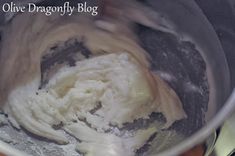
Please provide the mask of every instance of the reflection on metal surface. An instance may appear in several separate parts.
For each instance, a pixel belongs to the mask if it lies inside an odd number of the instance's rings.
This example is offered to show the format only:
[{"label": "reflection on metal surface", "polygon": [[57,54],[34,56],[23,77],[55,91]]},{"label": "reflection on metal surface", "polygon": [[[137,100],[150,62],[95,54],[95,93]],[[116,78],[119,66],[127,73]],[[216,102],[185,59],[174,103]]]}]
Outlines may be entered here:
[{"label": "reflection on metal surface", "polygon": [[207,139],[206,143],[207,147],[207,150],[204,156],[211,156],[212,151],[213,153],[214,148],[217,138],[217,133],[215,132]]},{"label": "reflection on metal surface", "polygon": [[215,146],[216,149],[215,149],[217,156],[232,156],[235,151],[235,113],[228,121],[227,120],[221,130],[220,135],[217,142]]}]

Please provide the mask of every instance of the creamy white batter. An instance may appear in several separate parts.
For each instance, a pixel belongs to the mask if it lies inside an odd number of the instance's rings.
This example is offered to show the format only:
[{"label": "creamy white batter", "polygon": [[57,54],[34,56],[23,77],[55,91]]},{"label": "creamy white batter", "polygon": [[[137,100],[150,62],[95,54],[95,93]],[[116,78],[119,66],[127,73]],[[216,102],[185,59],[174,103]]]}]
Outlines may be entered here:
[{"label": "creamy white batter", "polygon": [[[157,20],[150,18],[149,13],[155,13],[148,8],[148,14],[143,13],[142,7],[135,7],[134,3],[128,3],[124,9],[128,12],[126,17],[122,18],[115,16],[111,18],[95,19],[85,16],[79,16],[63,17],[58,15],[47,17],[42,14],[18,14],[4,32],[3,37],[2,50],[5,53],[0,53],[0,90],[2,94],[0,96],[0,101],[5,104],[4,111],[8,114],[11,121],[14,126],[20,129],[22,127],[34,134],[51,140],[61,144],[65,144],[69,143],[66,133],[70,134],[81,141],[77,143],[77,150],[87,156],[117,156],[121,155],[130,156],[134,156],[136,150],[142,147],[146,142],[156,131],[157,127],[151,127],[134,131],[131,136],[119,136],[110,132],[104,133],[114,126],[120,128],[126,123],[133,123],[133,121],[142,118],[147,118],[154,112],[159,112],[163,114],[166,119],[165,127],[167,128],[173,124],[176,120],[180,120],[186,117],[181,102],[175,92],[163,81],[156,75],[149,70],[150,64],[150,59],[147,52],[140,46],[137,37],[132,29],[132,22],[141,23],[149,27],[155,28],[159,27]],[[39,91],[41,71],[41,58],[46,55],[50,48],[61,43],[63,43],[73,38],[83,41],[86,48],[90,50],[92,54],[92,58],[76,62],[76,66],[72,67],[63,67],[54,75],[50,79],[47,85]],[[109,9],[115,12],[116,5],[111,5]]]},{"label": "creamy white batter", "polygon": [[[173,91],[168,89],[159,78],[155,77],[155,79],[158,83],[158,87],[162,88],[162,92],[153,87],[150,79],[152,79],[135,59],[127,53],[114,53],[95,57],[81,61],[78,61],[74,67],[63,67],[52,77],[44,89],[38,90],[40,80],[36,79],[24,86],[19,87],[10,93],[5,110],[12,115],[18,124],[35,134],[55,141],[61,144],[68,143],[66,136],[62,130],[67,132],[83,142],[78,143],[78,150],[88,155],[105,156],[114,156],[122,154],[129,156],[135,155],[135,151],[144,145],[149,138],[156,132],[156,128],[152,127],[144,130],[138,130],[133,135],[126,138],[119,137],[112,134],[103,133],[113,126],[123,127],[124,123],[131,123],[135,120],[141,118],[148,118],[151,113],[161,111],[166,117],[167,121],[166,126],[171,125],[175,120],[179,120],[185,116],[182,107],[178,101],[177,97]],[[61,130],[57,130],[53,129],[53,125],[61,125]],[[168,116],[163,106],[165,101],[169,111]],[[107,153],[107,149],[112,150]],[[100,108],[96,110],[99,104]],[[91,125],[91,128],[86,125]],[[168,99],[161,99],[168,97]]]}]

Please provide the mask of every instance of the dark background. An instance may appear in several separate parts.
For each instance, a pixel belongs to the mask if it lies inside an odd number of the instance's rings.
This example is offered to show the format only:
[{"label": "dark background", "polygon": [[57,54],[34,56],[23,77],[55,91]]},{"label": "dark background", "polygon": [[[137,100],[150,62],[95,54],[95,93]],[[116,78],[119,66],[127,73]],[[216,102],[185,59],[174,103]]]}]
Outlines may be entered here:
[{"label": "dark background", "polygon": [[226,54],[227,59],[230,69],[231,74],[232,86],[233,88],[235,85],[235,0],[195,0],[201,8],[206,16],[213,26],[222,44],[224,50]]}]

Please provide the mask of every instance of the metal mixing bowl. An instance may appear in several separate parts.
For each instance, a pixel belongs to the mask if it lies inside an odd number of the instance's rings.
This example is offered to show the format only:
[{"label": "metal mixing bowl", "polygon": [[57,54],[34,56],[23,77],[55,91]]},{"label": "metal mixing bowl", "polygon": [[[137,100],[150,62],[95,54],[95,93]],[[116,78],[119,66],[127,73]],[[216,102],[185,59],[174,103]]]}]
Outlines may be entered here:
[{"label": "metal mixing bowl", "polygon": [[[141,46],[151,55],[153,61],[151,68],[159,74],[176,92],[179,96],[182,102],[188,118],[184,120],[176,122],[170,129],[176,131],[177,135],[166,132],[156,136],[156,141],[151,149],[146,155],[175,156],[206,140],[222,123],[234,109],[235,105],[235,94],[228,99],[230,92],[230,77],[226,59],[223,50],[216,34],[201,10],[193,0],[145,0],[142,5],[147,5],[163,15],[173,23],[174,28],[177,32],[177,36],[172,34],[151,29],[139,24],[136,31],[141,42]],[[0,134],[8,135],[2,139],[13,147],[26,152],[32,155],[39,156],[43,154],[48,156],[53,155],[63,156],[63,149],[58,145],[39,139],[25,131],[18,132],[10,124],[7,126],[0,127]],[[13,14],[3,14],[2,12],[1,17],[3,26],[11,21],[14,16]],[[162,118],[160,114],[153,114],[150,118]],[[142,125],[145,121],[139,121],[136,125]],[[24,5],[27,1],[22,0],[20,4]],[[15,139],[6,140],[9,136]],[[72,153],[75,155],[78,153]]]}]

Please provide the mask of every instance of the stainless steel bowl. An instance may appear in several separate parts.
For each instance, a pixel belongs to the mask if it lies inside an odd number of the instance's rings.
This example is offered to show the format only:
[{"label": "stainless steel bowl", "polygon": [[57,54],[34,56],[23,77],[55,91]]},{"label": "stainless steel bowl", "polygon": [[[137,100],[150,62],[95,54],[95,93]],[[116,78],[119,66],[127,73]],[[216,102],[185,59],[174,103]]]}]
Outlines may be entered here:
[{"label": "stainless steel bowl", "polygon": [[[171,22],[177,37],[173,34],[151,29],[140,25],[137,26],[138,32],[142,47],[146,49],[153,58],[152,67],[164,79],[168,82],[171,87],[175,89],[182,101],[186,112],[189,117],[188,119],[176,123],[170,128],[184,135],[185,137],[179,141],[176,137],[168,137],[167,142],[162,149],[153,150],[147,155],[173,156],[181,154],[183,152],[208,139],[223,122],[235,109],[235,93],[231,95],[229,70],[223,49],[213,28],[204,15],[202,11],[193,0],[154,0],[156,1],[146,0],[142,5],[147,5],[158,12]],[[2,27],[7,26],[15,15],[1,13]],[[21,139],[28,136],[26,133],[18,135],[10,126],[4,129],[4,131],[9,131],[11,135],[16,136],[16,139],[23,140]],[[19,155],[18,153],[6,148],[2,148],[5,144],[0,145],[0,150],[5,149],[3,152],[10,155]],[[32,139],[34,144],[41,148],[44,144],[48,145],[52,143],[41,142],[34,138]],[[24,148],[27,152],[27,144],[22,143],[22,146],[12,146],[23,151]],[[163,75],[166,73],[175,76],[176,80],[169,80]],[[29,2],[22,0],[20,4],[23,5]],[[189,87],[191,85],[199,89],[199,91]],[[54,149],[58,150],[58,147],[53,145]],[[33,1],[40,2],[43,0]],[[2,34],[7,36],[7,33]],[[0,53],[5,53],[2,50]],[[164,60],[164,55],[167,55]]]}]

